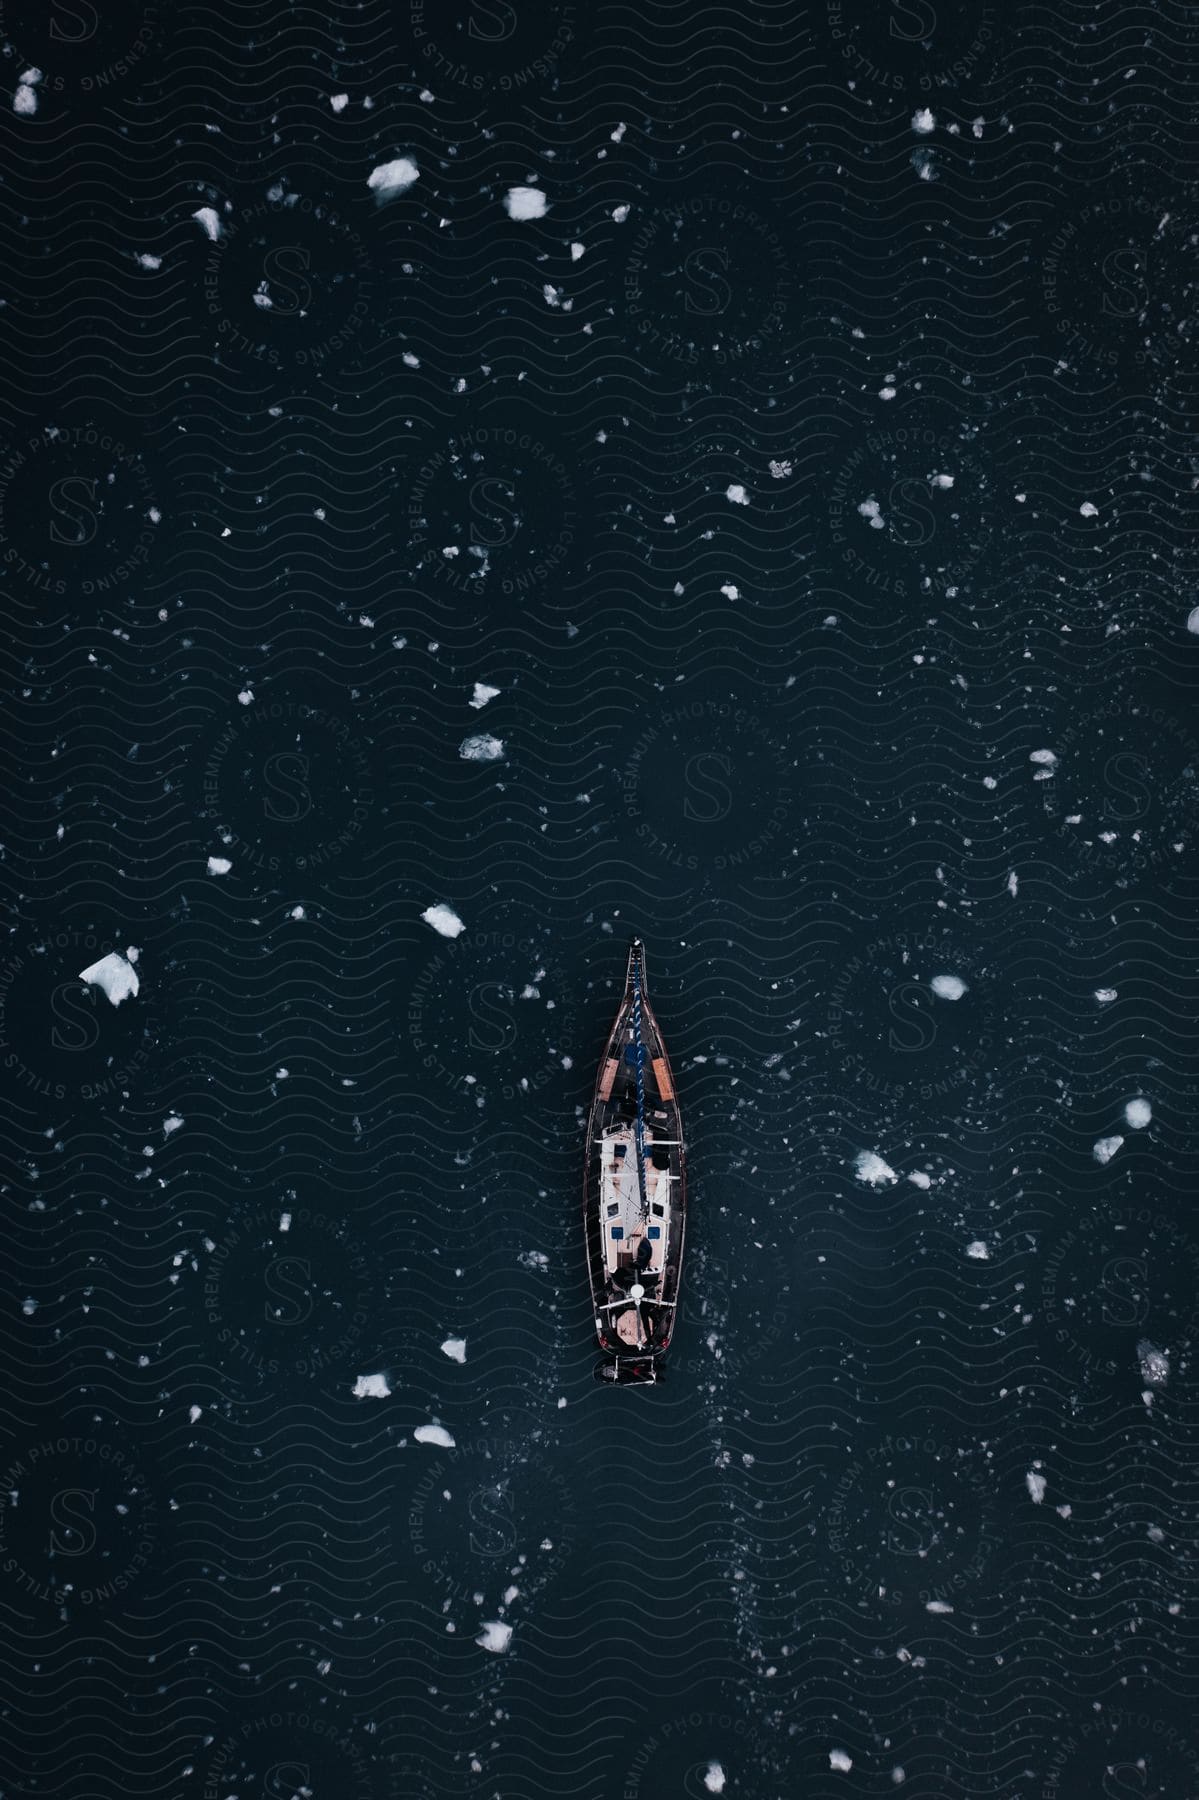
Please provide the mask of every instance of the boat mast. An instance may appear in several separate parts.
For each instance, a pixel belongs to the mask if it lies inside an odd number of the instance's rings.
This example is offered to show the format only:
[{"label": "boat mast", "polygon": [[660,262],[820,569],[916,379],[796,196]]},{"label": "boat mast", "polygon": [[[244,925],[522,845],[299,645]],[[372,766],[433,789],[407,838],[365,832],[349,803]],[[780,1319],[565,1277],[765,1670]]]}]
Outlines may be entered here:
[{"label": "boat mast", "polygon": [[637,1113],[635,1127],[636,1156],[641,1210],[643,1218],[648,1218],[644,1157],[645,1125],[644,1052],[641,1031],[641,967],[642,947],[639,939],[634,939],[632,947],[633,979],[633,1026],[637,1096]]}]

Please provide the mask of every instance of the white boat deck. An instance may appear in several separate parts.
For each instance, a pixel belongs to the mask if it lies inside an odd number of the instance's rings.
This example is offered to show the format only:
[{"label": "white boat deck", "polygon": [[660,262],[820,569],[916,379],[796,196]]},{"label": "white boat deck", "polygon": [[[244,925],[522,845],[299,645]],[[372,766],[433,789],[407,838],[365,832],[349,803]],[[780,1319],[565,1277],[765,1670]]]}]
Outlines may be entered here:
[{"label": "white boat deck", "polygon": [[632,1126],[619,1126],[604,1134],[598,1142],[601,1159],[601,1190],[600,1201],[604,1267],[609,1274],[617,1268],[632,1265],[643,1238],[648,1238],[652,1248],[648,1271],[662,1273],[672,1222],[672,1174],[653,1167],[650,1154],[653,1140],[647,1138],[645,1146],[645,1178],[649,1221],[642,1216],[638,1183],[635,1138]]}]

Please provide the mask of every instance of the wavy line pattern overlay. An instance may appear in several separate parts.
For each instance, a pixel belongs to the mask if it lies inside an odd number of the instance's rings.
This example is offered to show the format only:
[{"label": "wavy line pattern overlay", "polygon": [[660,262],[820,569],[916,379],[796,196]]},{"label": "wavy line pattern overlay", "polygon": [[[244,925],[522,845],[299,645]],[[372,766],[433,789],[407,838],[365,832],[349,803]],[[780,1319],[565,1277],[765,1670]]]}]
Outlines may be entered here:
[{"label": "wavy line pattern overlay", "polygon": [[[1195,926],[1199,816],[1198,9],[1182,0],[323,0],[0,0],[0,577],[5,601],[0,1350],[0,1789],[79,1800],[1056,1800],[1199,1796],[1199,1258]],[[666,1380],[640,1389],[597,1383],[579,1212],[585,1111],[636,931],[687,1119],[692,1194],[684,1305]]]}]

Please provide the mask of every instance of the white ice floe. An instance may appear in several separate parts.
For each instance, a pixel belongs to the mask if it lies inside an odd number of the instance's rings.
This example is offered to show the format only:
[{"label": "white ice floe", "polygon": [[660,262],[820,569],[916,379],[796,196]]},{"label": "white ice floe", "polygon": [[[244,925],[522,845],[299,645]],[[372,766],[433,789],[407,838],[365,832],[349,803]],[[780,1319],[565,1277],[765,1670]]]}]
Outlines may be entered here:
[{"label": "white ice floe", "polygon": [[952,1614],[955,1610],[952,1604],[939,1600],[934,1599],[926,1602],[925,1609],[928,1613],[940,1615]]},{"label": "white ice floe", "polygon": [[194,221],[198,223],[211,241],[215,242],[220,239],[222,232],[221,220],[215,208],[208,206],[200,208],[191,215]]},{"label": "white ice floe", "polygon": [[329,97],[329,103],[334,113],[339,115],[349,103],[349,95],[345,93],[339,93]]},{"label": "white ice floe", "polygon": [[912,117],[911,124],[913,130],[919,134],[924,135],[932,133],[935,128],[935,116],[929,108],[921,108],[916,111]]},{"label": "white ice floe", "polygon": [[455,1440],[450,1432],[440,1424],[427,1424],[419,1426],[415,1429],[414,1436],[417,1442],[423,1444],[430,1444],[445,1448],[455,1448]]},{"label": "white ice floe", "polygon": [[468,704],[474,709],[480,709],[500,694],[501,690],[486,683],[475,681],[472,697]]},{"label": "white ice floe", "polygon": [[849,1772],[853,1766],[853,1760],[845,1750],[835,1748],[829,1751],[829,1764],[831,1769],[842,1772]]},{"label": "white ice floe", "polygon": [[203,1409],[198,1404],[192,1404],[189,1410],[189,1422],[193,1424],[197,1422],[202,1416]]},{"label": "white ice floe", "polygon": [[875,1151],[862,1151],[857,1154],[854,1164],[855,1173],[858,1179],[870,1185],[878,1186],[896,1183],[898,1178],[895,1172]]},{"label": "white ice floe", "polygon": [[749,506],[749,496],[744,485],[736,483],[730,483],[726,489],[726,498],[732,503],[744,506]]},{"label": "white ice floe", "polygon": [[773,479],[783,479],[790,476],[793,471],[793,464],[787,459],[775,460],[771,459],[769,463],[769,472]]},{"label": "white ice floe", "polygon": [[868,520],[873,529],[883,529],[885,524],[878,501],[871,496],[858,504],[857,510],[860,516]]},{"label": "white ice floe", "polygon": [[955,974],[940,974],[932,978],[930,986],[935,996],[948,1001],[957,1001],[966,993],[968,984]]},{"label": "white ice floe", "polygon": [[721,585],[720,591],[723,596],[731,600],[736,600],[740,598],[740,592],[738,588],[734,583],[727,582]]},{"label": "white ice floe", "polygon": [[1099,988],[1094,991],[1094,998],[1100,1005],[1105,1005],[1115,1001],[1118,996],[1118,990],[1114,988]]},{"label": "white ice floe", "polygon": [[114,1006],[119,1006],[126,997],[136,997],[140,987],[138,975],[127,958],[115,951],[110,953],[80,973],[80,979],[89,985],[100,987]]},{"label": "white ice floe", "polygon": [[155,271],[162,267],[162,258],[149,253],[139,253],[136,258],[138,265],[146,270]]},{"label": "white ice floe", "polygon": [[185,1122],[184,1118],[178,1114],[172,1113],[163,1121],[162,1130],[164,1137],[168,1137],[182,1128]]},{"label": "white ice floe", "polygon": [[1098,517],[1098,509],[1091,501],[1085,501],[1080,505],[1079,510],[1081,516],[1086,517]]},{"label": "white ice floe", "polygon": [[504,758],[504,740],[490,734],[467,735],[459,746],[459,756],[465,760],[479,762],[494,762]]},{"label": "white ice floe", "polygon": [[1124,1111],[1125,1120],[1128,1126],[1133,1129],[1142,1129],[1148,1126],[1152,1118],[1152,1108],[1150,1102],[1142,1097],[1135,1097],[1126,1104]]},{"label": "white ice floe", "polygon": [[210,876],[222,876],[228,874],[233,866],[231,860],[211,854],[207,859],[207,871]]},{"label": "white ice floe", "polygon": [[1097,1140],[1093,1147],[1093,1157],[1098,1164],[1105,1165],[1110,1161],[1123,1145],[1124,1139],[1121,1135],[1113,1135]]},{"label": "white ice floe", "polygon": [[386,1375],[382,1373],[371,1373],[358,1376],[353,1387],[353,1398],[372,1398],[381,1399],[390,1397],[392,1391]]},{"label": "white ice floe", "polygon": [[1186,623],[1187,629],[1190,633],[1199,635],[1199,606],[1196,606],[1189,612]]},{"label": "white ice floe", "polygon": [[1030,1470],[1025,1477],[1028,1492],[1033,1502],[1039,1504],[1043,1502],[1045,1496],[1047,1483],[1045,1477],[1036,1471]]},{"label": "white ice floe", "polygon": [[511,219],[519,222],[530,221],[542,218],[546,214],[547,206],[546,196],[543,191],[536,187],[519,185],[509,188],[504,197],[505,210]]},{"label": "white ice floe", "polygon": [[462,1338],[447,1337],[440,1346],[441,1350],[446,1356],[460,1364],[464,1364],[466,1359],[466,1340]]},{"label": "white ice floe", "polygon": [[1014,899],[1017,896],[1018,890],[1018,877],[1015,871],[1009,872],[1006,886],[1009,893]]},{"label": "white ice floe", "polygon": [[907,1177],[908,1182],[922,1190],[928,1190],[931,1186],[931,1178],[925,1171],[912,1171]]},{"label": "white ice floe", "polygon": [[707,1792],[715,1794],[724,1794],[727,1779],[725,1771],[719,1762],[711,1761],[703,1777],[703,1784]]},{"label": "white ice floe", "polygon": [[13,112],[20,116],[33,116],[38,110],[37,84],[42,80],[42,71],[35,67],[29,67],[21,76],[13,98]]},{"label": "white ice floe", "polygon": [[378,201],[382,202],[401,195],[409,190],[419,178],[420,172],[417,164],[411,157],[402,156],[376,166],[367,179],[368,188],[374,192]]},{"label": "white ice floe", "polygon": [[944,490],[952,489],[955,484],[955,477],[947,473],[935,473],[931,479],[931,485],[936,488]]},{"label": "white ice floe", "polygon": [[421,915],[422,920],[444,937],[455,938],[465,929],[464,923],[449,905],[442,903],[437,903],[427,908]]},{"label": "white ice floe", "polygon": [[477,1645],[495,1654],[501,1654],[507,1651],[513,1634],[513,1626],[501,1621],[484,1621],[480,1634],[475,1640]]},{"label": "white ice floe", "polygon": [[1055,768],[1058,760],[1057,754],[1051,749],[1044,748],[1030,752],[1029,761],[1049,771]]},{"label": "white ice floe", "polygon": [[1143,1339],[1138,1342],[1136,1349],[1140,1364],[1141,1378],[1149,1388],[1162,1388],[1167,1385],[1170,1372],[1169,1353],[1156,1347],[1149,1339]]},{"label": "white ice floe", "polygon": [[987,1244],[982,1240],[974,1240],[966,1246],[966,1255],[973,1260],[989,1260],[990,1254]]}]

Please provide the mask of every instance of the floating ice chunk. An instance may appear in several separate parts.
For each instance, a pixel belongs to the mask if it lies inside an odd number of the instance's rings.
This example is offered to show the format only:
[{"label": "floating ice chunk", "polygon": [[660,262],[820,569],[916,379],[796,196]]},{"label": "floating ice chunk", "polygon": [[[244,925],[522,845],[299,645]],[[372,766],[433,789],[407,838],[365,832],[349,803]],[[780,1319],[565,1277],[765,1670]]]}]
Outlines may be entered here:
[{"label": "floating ice chunk", "polygon": [[390,1397],[392,1391],[386,1375],[382,1373],[372,1373],[358,1376],[353,1387],[353,1398],[372,1398],[381,1399]]},{"label": "floating ice chunk", "polygon": [[27,1297],[22,1303],[22,1313],[27,1317],[32,1317],[35,1313],[39,1304],[36,1299],[32,1297]]},{"label": "floating ice chunk", "polygon": [[942,974],[933,977],[930,984],[933,993],[942,999],[949,1001],[957,1001],[966,993],[968,984],[955,974]]},{"label": "floating ice chunk", "polygon": [[743,484],[731,483],[726,490],[726,498],[732,503],[744,506],[749,506],[749,496]]},{"label": "floating ice chunk", "polygon": [[152,271],[160,269],[162,265],[162,258],[148,253],[139,253],[136,258],[138,265],[143,268]]},{"label": "floating ice chunk", "polygon": [[210,876],[222,876],[228,874],[233,866],[232,861],[227,858],[211,855],[207,858],[207,871]]},{"label": "floating ice chunk", "polygon": [[922,1190],[928,1190],[931,1186],[931,1178],[925,1171],[913,1171],[907,1177],[908,1181]]},{"label": "floating ice chunk", "polygon": [[612,215],[614,222],[623,223],[628,219],[631,208],[628,203],[620,204],[613,208]]},{"label": "floating ice chunk", "polygon": [[927,108],[921,108],[916,111],[912,117],[911,124],[913,130],[919,134],[926,135],[934,131],[936,122],[934,114]]},{"label": "floating ice chunk", "polygon": [[881,507],[876,499],[871,497],[859,503],[857,508],[859,515],[868,520],[872,528],[883,529],[885,522],[881,513]]},{"label": "floating ice chunk", "polygon": [[1045,1476],[1030,1469],[1025,1478],[1028,1492],[1033,1502],[1039,1504],[1043,1502],[1047,1485]]},{"label": "floating ice chunk", "polygon": [[202,1416],[203,1408],[196,1404],[192,1404],[189,1410],[189,1422],[193,1424],[197,1422]]},{"label": "floating ice chunk", "polygon": [[1094,504],[1089,501],[1085,501],[1080,505],[1079,510],[1081,516],[1090,518],[1098,516],[1098,509]]},{"label": "floating ice chunk", "polygon": [[925,1610],[930,1613],[939,1615],[952,1614],[955,1610],[952,1604],[939,1600],[934,1599],[926,1602]]},{"label": "floating ice chunk", "polygon": [[447,1337],[440,1346],[441,1350],[446,1356],[460,1364],[464,1364],[466,1359],[466,1340],[462,1338]]},{"label": "floating ice chunk", "polygon": [[973,1260],[990,1260],[990,1253],[987,1244],[982,1240],[974,1240],[966,1246],[966,1255]]},{"label": "floating ice chunk", "polygon": [[1126,1104],[1124,1111],[1125,1120],[1128,1126],[1133,1129],[1142,1129],[1148,1126],[1152,1118],[1152,1108],[1150,1102],[1142,1097],[1135,1097]]},{"label": "floating ice chunk", "polygon": [[730,600],[736,600],[740,598],[740,592],[736,585],[730,582],[727,582],[721,585],[720,591],[723,596]]},{"label": "floating ice chunk", "polygon": [[456,938],[465,928],[464,923],[448,904],[438,903],[427,908],[421,915],[422,920],[428,924],[441,935],[448,938]]},{"label": "floating ice chunk", "polygon": [[218,214],[214,208],[210,206],[200,208],[192,214],[193,220],[199,224],[209,239],[214,243],[220,239],[222,232],[221,222]]},{"label": "floating ice chunk", "polygon": [[334,114],[340,114],[348,104],[349,100],[349,95],[345,93],[339,93],[329,97],[329,103]]},{"label": "floating ice chunk", "polygon": [[1199,606],[1197,606],[1189,612],[1186,623],[1187,630],[1193,634],[1199,635]]},{"label": "floating ice chunk", "polygon": [[406,192],[419,178],[420,171],[412,157],[402,156],[374,167],[367,181],[368,188],[375,193],[378,202],[382,203]]},{"label": "floating ice chunk", "polygon": [[1114,988],[1099,988],[1094,991],[1094,998],[1100,1005],[1105,1005],[1115,1001],[1118,995],[1118,990]]},{"label": "floating ice chunk", "polygon": [[292,1222],[292,1213],[285,1211],[281,1213],[278,1226],[278,1230],[282,1233],[286,1233],[290,1230]]},{"label": "floating ice chunk", "polygon": [[414,1435],[417,1442],[423,1444],[431,1444],[446,1448],[455,1448],[455,1440],[450,1432],[440,1424],[427,1424],[419,1426],[415,1429]]},{"label": "floating ice chunk", "polygon": [[955,483],[955,477],[947,473],[935,473],[931,479],[931,485],[936,488],[944,490],[952,489]]},{"label": "floating ice chunk", "polygon": [[504,743],[502,739],[490,734],[467,735],[459,746],[459,756],[465,760],[479,762],[494,762],[504,758]]},{"label": "floating ice chunk", "polygon": [[1155,1346],[1150,1339],[1141,1339],[1136,1346],[1142,1380],[1151,1388],[1161,1388],[1167,1385],[1170,1373],[1169,1354]]},{"label": "floating ice chunk", "polygon": [[784,459],[780,460],[769,460],[769,472],[773,479],[783,479],[791,475],[793,471],[793,465],[789,460]]},{"label": "floating ice chunk", "polygon": [[1098,1164],[1105,1165],[1110,1161],[1122,1146],[1124,1139],[1121,1135],[1113,1135],[1097,1140],[1093,1147],[1093,1157]]},{"label": "floating ice chunk", "polygon": [[162,1129],[164,1137],[168,1137],[183,1127],[186,1120],[181,1116],[172,1112],[163,1122]]},{"label": "floating ice chunk", "polygon": [[520,222],[536,220],[544,216],[547,209],[546,195],[539,188],[528,186],[514,186],[508,190],[504,197],[505,210],[512,220]]},{"label": "floating ice chunk", "polygon": [[581,242],[573,241],[569,245],[572,262],[576,262],[582,259],[585,252],[585,247]]},{"label": "floating ice chunk", "polygon": [[42,78],[42,71],[35,67],[29,67],[21,76],[13,99],[13,112],[21,116],[32,116],[38,111],[38,100],[35,88]]},{"label": "floating ice chunk", "polygon": [[722,1766],[719,1762],[711,1761],[703,1777],[703,1785],[708,1793],[721,1794],[725,1791],[727,1777]]},{"label": "floating ice chunk", "polygon": [[1007,884],[1007,890],[1014,899],[1018,892],[1018,877],[1015,871],[1010,871],[1008,877]]},{"label": "floating ice chunk", "polygon": [[114,1006],[119,1006],[126,997],[136,997],[140,988],[139,978],[130,961],[115,950],[81,972],[79,979],[88,984],[100,987]]},{"label": "floating ice chunk", "polygon": [[499,695],[500,689],[481,682],[475,681],[473,694],[469,704],[473,709],[481,709],[491,700]]},{"label": "floating ice chunk", "polygon": [[495,1654],[501,1654],[507,1651],[513,1634],[512,1626],[502,1621],[484,1621],[480,1634],[475,1640],[477,1645]]},{"label": "floating ice chunk", "polygon": [[841,1749],[831,1749],[829,1753],[829,1763],[832,1770],[848,1772],[853,1768],[853,1761],[849,1754]]},{"label": "floating ice chunk", "polygon": [[1029,762],[1051,770],[1056,766],[1058,759],[1057,754],[1050,749],[1039,749],[1030,753]]},{"label": "floating ice chunk", "polygon": [[858,1179],[870,1185],[877,1186],[892,1184],[898,1182],[898,1177],[888,1164],[874,1151],[860,1151],[855,1158],[854,1167]]}]

